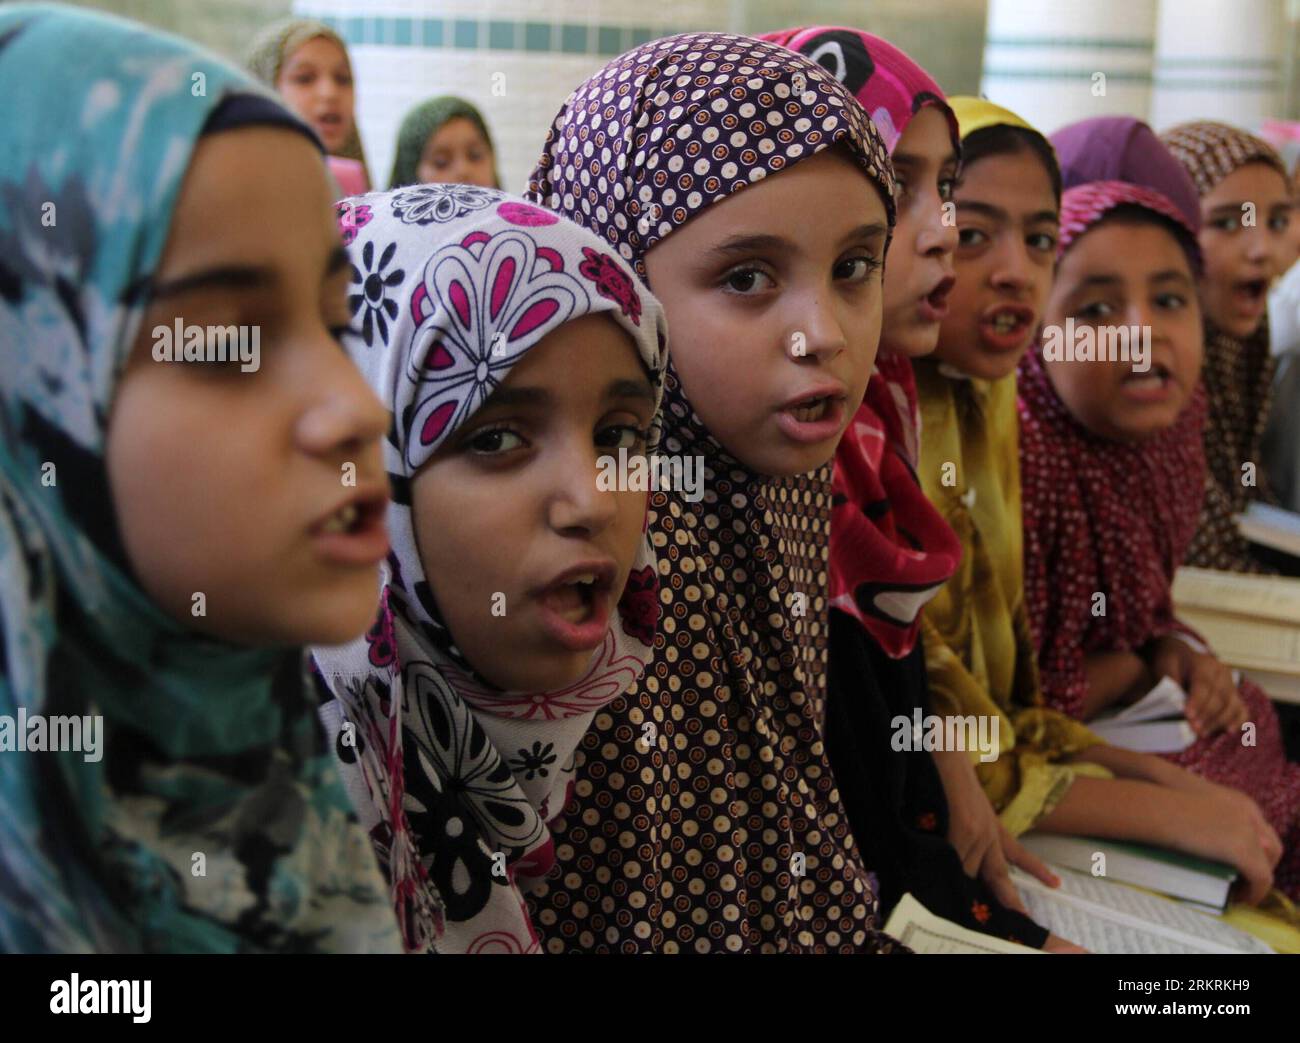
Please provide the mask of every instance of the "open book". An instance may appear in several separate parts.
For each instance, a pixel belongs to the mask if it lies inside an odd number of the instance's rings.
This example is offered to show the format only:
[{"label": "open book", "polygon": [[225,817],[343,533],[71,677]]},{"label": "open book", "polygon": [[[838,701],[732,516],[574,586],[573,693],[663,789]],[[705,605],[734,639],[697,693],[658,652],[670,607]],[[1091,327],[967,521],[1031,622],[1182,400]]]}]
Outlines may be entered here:
[{"label": "open book", "polygon": [[1246,575],[1187,567],[1179,568],[1173,584],[1173,596],[1179,618],[1200,632],[1222,661],[1241,670],[1274,699],[1300,703],[1300,580],[1286,577]]},{"label": "open book", "polygon": [[1262,953],[1274,952],[1267,944],[1213,917],[1176,902],[1109,880],[1062,869],[1058,873],[1063,883],[1055,890],[1013,866],[1010,872],[1031,917],[1049,930],[1097,954]]},{"label": "open book", "polygon": [[1112,745],[1140,752],[1159,753],[1180,752],[1194,743],[1197,737],[1184,715],[1187,696],[1182,687],[1166,676],[1138,701],[1128,706],[1100,714],[1089,722],[1089,727],[1096,735]]},{"label": "open book", "polygon": [[885,925],[885,932],[921,954],[1042,954],[1039,950],[1001,939],[972,930],[931,913],[909,893],[901,898]]}]

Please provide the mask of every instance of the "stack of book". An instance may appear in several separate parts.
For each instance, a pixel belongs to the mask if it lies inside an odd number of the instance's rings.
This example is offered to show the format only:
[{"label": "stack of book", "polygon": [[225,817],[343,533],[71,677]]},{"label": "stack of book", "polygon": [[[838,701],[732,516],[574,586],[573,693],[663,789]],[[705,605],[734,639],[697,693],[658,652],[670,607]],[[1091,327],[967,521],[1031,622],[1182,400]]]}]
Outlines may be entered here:
[{"label": "stack of book", "polygon": [[1221,661],[1240,670],[1275,700],[1300,704],[1300,579],[1221,572],[1183,566],[1175,576],[1173,595],[1178,618],[1201,633]]}]

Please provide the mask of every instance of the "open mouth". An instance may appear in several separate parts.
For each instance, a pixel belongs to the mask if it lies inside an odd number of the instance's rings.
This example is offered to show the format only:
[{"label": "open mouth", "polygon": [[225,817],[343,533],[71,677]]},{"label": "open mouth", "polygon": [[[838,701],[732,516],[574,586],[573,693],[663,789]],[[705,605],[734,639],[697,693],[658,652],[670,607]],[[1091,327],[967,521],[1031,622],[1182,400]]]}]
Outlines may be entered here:
[{"label": "open mouth", "polygon": [[946,317],[948,309],[948,297],[955,284],[955,276],[947,275],[942,278],[929,292],[920,298],[919,305],[919,313],[922,320],[929,322],[938,322]]},{"label": "open mouth", "polygon": [[791,407],[787,410],[794,418],[802,423],[811,423],[824,419],[830,409],[833,399],[829,396],[823,396],[810,399],[799,405]]},{"label": "open mouth", "polygon": [[590,562],[574,566],[562,573],[536,594],[543,628],[554,641],[572,652],[589,651],[601,643],[607,629],[613,598],[615,567],[612,562]]},{"label": "open mouth", "polygon": [[1006,350],[1022,347],[1030,334],[1037,317],[1036,312],[1028,306],[1006,302],[985,311],[979,324],[981,338],[987,346],[996,350]]},{"label": "open mouth", "polygon": [[1259,304],[1265,300],[1268,289],[1268,279],[1258,278],[1237,283],[1234,288],[1235,294],[1249,304]]},{"label": "open mouth", "polygon": [[590,620],[596,607],[599,593],[608,591],[609,585],[594,571],[580,573],[550,587],[543,593],[542,600],[546,607],[563,619],[572,623],[581,623]]},{"label": "open mouth", "polygon": [[1124,378],[1123,383],[1128,388],[1141,391],[1156,391],[1166,389],[1172,382],[1172,372],[1163,364],[1155,363],[1147,370],[1141,372],[1132,371]]},{"label": "open mouth", "polygon": [[344,533],[352,533],[358,530],[363,522],[363,509],[357,503],[347,503],[318,527],[318,531],[323,534]]},{"label": "open mouth", "polygon": [[336,113],[327,113],[315,117],[313,122],[320,133],[338,134],[342,131],[344,124],[343,116]]},{"label": "open mouth", "polygon": [[332,513],[316,523],[310,531],[319,552],[327,558],[340,564],[355,565],[372,564],[382,559],[389,549],[389,543],[385,520],[388,502],[386,493],[355,497],[340,506]]},{"label": "open mouth", "polygon": [[1027,320],[1021,313],[1009,310],[1004,310],[995,313],[989,324],[993,331],[1000,335],[1007,335],[1022,331],[1027,325]]}]

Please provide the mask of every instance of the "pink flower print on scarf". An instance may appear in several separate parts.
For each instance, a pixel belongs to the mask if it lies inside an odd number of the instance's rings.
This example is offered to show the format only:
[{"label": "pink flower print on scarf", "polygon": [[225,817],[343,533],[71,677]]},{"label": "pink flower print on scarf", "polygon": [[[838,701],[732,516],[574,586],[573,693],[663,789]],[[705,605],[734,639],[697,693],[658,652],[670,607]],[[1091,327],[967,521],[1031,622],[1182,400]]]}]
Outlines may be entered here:
[{"label": "pink flower print on scarf", "polygon": [[636,325],[640,325],[641,302],[629,277],[608,255],[598,253],[587,247],[583,247],[584,261],[579,267],[580,273],[595,283],[598,294],[618,303],[623,313]]},{"label": "pink flower print on scarf", "polygon": [[473,233],[461,243],[437,253],[412,301],[413,314],[421,314],[421,298],[447,302],[446,308],[432,309],[412,334],[416,342],[431,339],[427,354],[413,350],[407,376],[424,396],[414,404],[411,426],[414,437],[406,453],[422,458],[486,400],[499,384],[498,372],[509,372],[527,346],[536,342],[539,328],[556,329],[586,305],[586,290],[563,267],[563,261],[555,251],[539,247],[530,233],[520,227],[492,234]]}]

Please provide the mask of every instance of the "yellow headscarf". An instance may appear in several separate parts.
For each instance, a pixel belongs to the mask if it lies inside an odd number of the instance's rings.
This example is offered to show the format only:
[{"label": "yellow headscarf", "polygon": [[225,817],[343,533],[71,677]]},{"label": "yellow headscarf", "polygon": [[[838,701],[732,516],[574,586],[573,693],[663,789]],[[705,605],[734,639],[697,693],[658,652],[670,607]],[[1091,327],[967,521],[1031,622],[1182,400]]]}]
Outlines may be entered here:
[{"label": "yellow headscarf", "polygon": [[[924,491],[962,540],[962,559],[955,574],[923,611],[922,628],[932,698],[936,714],[997,717],[1001,752],[995,761],[975,764],[982,785],[1009,832],[1019,835],[1051,811],[1078,774],[1106,774],[1092,765],[1066,765],[1063,759],[1099,742],[1085,726],[1044,705],[1024,595],[1020,476],[1018,462],[1018,420],[1014,374],[993,382],[968,377],[930,357],[915,363],[922,432],[920,475]],[[963,140],[977,131],[995,126],[1011,126],[1041,133],[1016,114],[981,97],[950,97]]]}]

